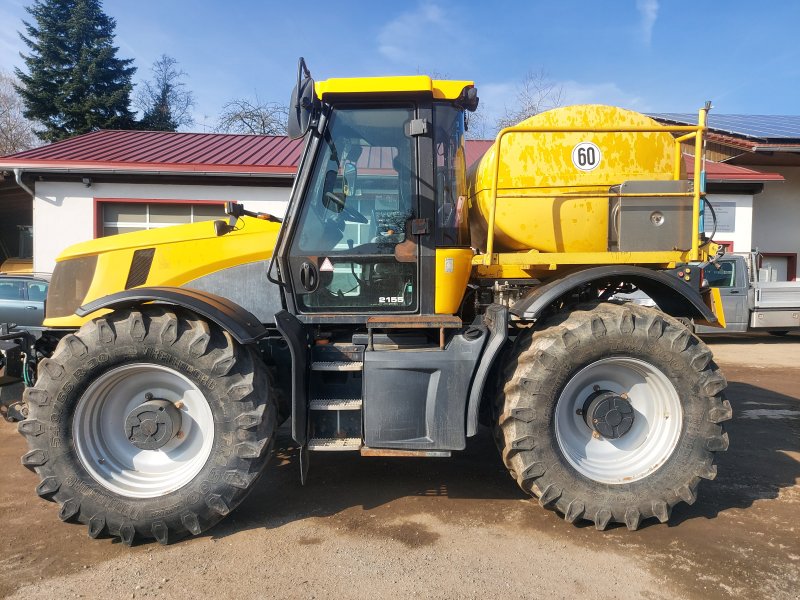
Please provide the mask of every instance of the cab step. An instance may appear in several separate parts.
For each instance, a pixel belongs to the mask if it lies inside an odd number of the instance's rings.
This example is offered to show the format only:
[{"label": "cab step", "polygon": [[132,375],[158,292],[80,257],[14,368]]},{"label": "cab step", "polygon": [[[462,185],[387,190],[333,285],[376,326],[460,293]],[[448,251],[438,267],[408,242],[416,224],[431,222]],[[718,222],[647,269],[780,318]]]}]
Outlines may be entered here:
[{"label": "cab step", "polygon": [[362,446],[362,442],[361,438],[313,438],[308,441],[307,448],[313,451],[356,451],[360,450]]},{"label": "cab step", "polygon": [[359,398],[344,398],[340,399],[330,398],[317,398],[311,400],[309,407],[311,410],[324,411],[351,410],[361,410],[362,406],[362,400]]},{"label": "cab step", "polygon": [[314,371],[342,372],[351,371],[363,371],[363,361],[320,361],[311,363],[311,370]]}]

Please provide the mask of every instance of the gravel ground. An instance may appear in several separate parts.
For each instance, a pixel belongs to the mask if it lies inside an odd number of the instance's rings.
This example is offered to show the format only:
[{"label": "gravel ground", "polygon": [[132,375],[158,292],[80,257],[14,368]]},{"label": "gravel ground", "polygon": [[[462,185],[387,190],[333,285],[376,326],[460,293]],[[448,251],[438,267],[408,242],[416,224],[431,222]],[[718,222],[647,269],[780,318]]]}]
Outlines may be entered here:
[{"label": "gravel ground", "polygon": [[731,448],[720,457],[718,479],[703,484],[696,504],[677,508],[668,526],[650,523],[635,533],[621,527],[598,533],[593,527],[575,527],[525,498],[502,467],[488,431],[483,431],[461,452],[448,459],[361,458],[355,455],[326,453],[312,455],[309,483],[300,487],[297,454],[286,430],[281,430],[276,457],[248,499],[227,520],[207,534],[167,547],[149,543],[129,549],[110,539],[90,540],[82,526],[59,522],[56,507],[35,497],[36,477],[18,464],[25,445],[14,424],[0,423],[0,517],[4,526],[0,538],[0,598],[315,598],[484,597],[569,598],[800,598],[800,335],[783,338],[708,338],[730,383],[728,394],[736,415],[729,425]]}]

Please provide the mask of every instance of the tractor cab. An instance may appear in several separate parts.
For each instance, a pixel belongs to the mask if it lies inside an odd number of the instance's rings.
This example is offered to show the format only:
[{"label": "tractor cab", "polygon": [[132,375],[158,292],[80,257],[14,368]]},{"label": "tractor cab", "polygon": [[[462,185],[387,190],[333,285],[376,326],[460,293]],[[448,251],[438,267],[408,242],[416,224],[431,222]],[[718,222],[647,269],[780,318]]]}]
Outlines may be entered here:
[{"label": "tractor cab", "polygon": [[[291,311],[311,323],[319,316],[341,315],[344,321],[359,322],[371,314],[416,314],[455,313],[465,289],[472,255],[466,209],[465,110],[475,110],[478,97],[471,81],[436,81],[426,76],[336,79],[315,83],[307,76],[299,81],[292,100],[290,134],[298,136],[309,134],[277,253],[282,281],[292,290],[286,299]],[[448,253],[450,269],[442,282],[437,276],[437,252]]]}]

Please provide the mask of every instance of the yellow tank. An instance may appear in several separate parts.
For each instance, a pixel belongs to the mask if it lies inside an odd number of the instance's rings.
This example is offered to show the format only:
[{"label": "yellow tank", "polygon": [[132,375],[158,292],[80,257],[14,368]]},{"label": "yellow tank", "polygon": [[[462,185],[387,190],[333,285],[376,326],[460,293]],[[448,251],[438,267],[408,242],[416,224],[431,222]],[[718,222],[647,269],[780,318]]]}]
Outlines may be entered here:
[{"label": "yellow tank", "polygon": [[[509,132],[502,139],[498,170],[494,252],[529,250],[544,252],[604,252],[608,250],[608,227],[609,201],[607,197],[582,197],[582,194],[606,194],[611,187],[632,180],[673,180],[675,144],[673,135],[666,130],[662,132],[539,132]],[[578,105],[551,110],[529,118],[516,127],[556,130],[567,128],[659,128],[660,124],[645,115],[620,108],[598,105]],[[497,152],[497,141],[469,171],[470,217],[472,245],[485,252]]]}]

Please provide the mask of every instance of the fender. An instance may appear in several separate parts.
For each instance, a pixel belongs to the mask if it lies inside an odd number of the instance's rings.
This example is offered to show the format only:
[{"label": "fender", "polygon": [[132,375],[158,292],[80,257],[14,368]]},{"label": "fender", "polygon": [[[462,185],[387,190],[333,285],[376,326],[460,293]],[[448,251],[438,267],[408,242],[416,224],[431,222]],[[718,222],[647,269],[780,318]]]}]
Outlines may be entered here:
[{"label": "fender", "polygon": [[486,383],[492,370],[493,365],[508,337],[508,310],[504,305],[492,304],[487,309],[484,315],[484,321],[489,331],[488,341],[476,369],[469,396],[466,429],[467,438],[476,435],[478,428],[479,410]]},{"label": "fender", "polygon": [[586,268],[532,289],[511,307],[511,313],[521,319],[535,321],[547,307],[567,293],[588,283],[596,282],[605,285],[624,282],[632,283],[653,299],[662,311],[674,317],[691,317],[698,321],[704,321],[710,324],[717,324],[718,318],[706,304],[701,293],[675,276],[659,271],[637,266],[617,265],[603,266]]},{"label": "fender", "polygon": [[267,328],[251,313],[237,304],[214,294],[189,288],[163,287],[140,287],[116,293],[97,299],[78,308],[74,313],[82,318],[101,309],[133,308],[143,303],[164,304],[182,307],[209,319],[228,332],[241,344],[251,344],[267,334]]},{"label": "fender", "polygon": [[[289,348],[292,360],[292,411],[291,415],[292,427],[292,437],[301,447],[301,452],[305,449],[308,431],[308,370],[309,352],[312,341],[304,324],[295,316],[284,309],[275,314],[276,326],[286,341]],[[301,460],[301,480],[305,482],[305,472],[307,468],[307,455],[304,451]]]}]

